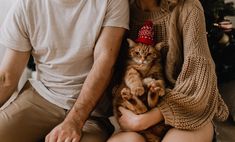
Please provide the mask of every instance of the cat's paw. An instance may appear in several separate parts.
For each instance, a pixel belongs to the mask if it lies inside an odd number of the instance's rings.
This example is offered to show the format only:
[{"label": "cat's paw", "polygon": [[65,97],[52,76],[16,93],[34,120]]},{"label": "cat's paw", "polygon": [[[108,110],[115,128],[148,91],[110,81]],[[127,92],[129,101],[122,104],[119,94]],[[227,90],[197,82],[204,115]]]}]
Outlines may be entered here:
[{"label": "cat's paw", "polygon": [[157,94],[159,96],[164,96],[165,94],[165,89],[160,87],[153,87],[155,88],[150,88],[150,92]]},{"label": "cat's paw", "polygon": [[128,100],[132,98],[132,96],[131,92],[129,88],[123,88],[121,91],[121,95],[123,99]]},{"label": "cat's paw", "polygon": [[144,87],[136,87],[132,89],[131,90],[131,94],[135,95],[136,96],[142,96],[143,95],[145,90],[144,91]]},{"label": "cat's paw", "polygon": [[147,99],[148,104],[150,108],[152,108],[156,106],[159,98],[159,96],[161,96],[165,95],[165,88],[163,88],[159,86],[153,86],[155,87],[151,86],[153,87],[149,88]]},{"label": "cat's paw", "polygon": [[160,96],[164,96],[165,94],[165,87],[157,81],[152,81],[154,82],[150,83],[148,87],[150,92],[153,93],[155,93],[159,95]]},{"label": "cat's paw", "polygon": [[164,96],[165,94],[165,88],[160,88],[158,92],[159,97],[160,96]]}]

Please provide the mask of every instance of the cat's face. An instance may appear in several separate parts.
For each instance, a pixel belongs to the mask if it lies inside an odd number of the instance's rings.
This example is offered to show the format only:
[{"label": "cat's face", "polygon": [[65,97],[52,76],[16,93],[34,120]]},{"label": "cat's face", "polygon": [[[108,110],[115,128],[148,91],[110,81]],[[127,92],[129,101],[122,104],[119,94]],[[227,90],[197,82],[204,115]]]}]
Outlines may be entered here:
[{"label": "cat's face", "polygon": [[129,56],[132,60],[138,64],[150,64],[154,61],[161,58],[161,56],[159,47],[158,43],[156,46],[152,46],[140,43],[136,43],[133,41],[129,39],[128,38],[129,48],[130,46],[129,52]]}]

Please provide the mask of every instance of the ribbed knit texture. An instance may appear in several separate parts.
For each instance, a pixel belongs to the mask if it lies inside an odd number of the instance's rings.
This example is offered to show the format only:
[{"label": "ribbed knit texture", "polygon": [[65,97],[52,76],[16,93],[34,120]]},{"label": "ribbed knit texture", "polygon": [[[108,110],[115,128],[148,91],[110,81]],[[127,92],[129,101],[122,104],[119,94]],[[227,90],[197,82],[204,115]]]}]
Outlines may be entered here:
[{"label": "ribbed knit texture", "polygon": [[217,80],[215,72],[215,66],[210,54],[207,42],[204,14],[201,4],[198,0],[179,0],[176,6],[171,11],[169,7],[170,1],[163,0],[159,9],[153,12],[145,12],[138,9],[135,3],[131,3],[131,16],[130,31],[129,36],[133,39],[137,39],[138,31],[146,20],[151,20],[154,24],[155,40],[158,42],[163,41],[166,43],[165,52],[165,71],[168,81],[172,83],[174,87],[161,99],[158,106],[163,114],[166,123],[176,128],[191,130],[199,128],[205,125],[214,119],[223,120],[227,119],[228,115],[228,110],[218,91],[217,84]]}]

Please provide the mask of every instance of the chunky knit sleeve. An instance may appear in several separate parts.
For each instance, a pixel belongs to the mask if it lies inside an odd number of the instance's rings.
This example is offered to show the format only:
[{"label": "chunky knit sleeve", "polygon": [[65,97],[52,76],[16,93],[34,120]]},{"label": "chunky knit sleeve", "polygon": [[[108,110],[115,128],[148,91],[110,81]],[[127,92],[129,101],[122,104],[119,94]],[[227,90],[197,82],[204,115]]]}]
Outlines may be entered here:
[{"label": "chunky knit sleeve", "polygon": [[209,122],[214,118],[221,120],[225,120],[228,115],[228,110],[226,106],[221,98],[217,88],[217,80],[215,72],[215,66],[210,54],[207,42],[203,10],[199,2],[196,0],[192,6],[192,8],[188,8],[188,14],[183,26],[182,34],[183,38],[183,44],[184,60],[183,64],[182,69],[178,77],[174,88],[165,95],[161,100],[159,104],[159,108],[164,116],[165,123],[170,125],[176,128],[182,129],[186,129],[191,130],[199,128],[205,125]]}]

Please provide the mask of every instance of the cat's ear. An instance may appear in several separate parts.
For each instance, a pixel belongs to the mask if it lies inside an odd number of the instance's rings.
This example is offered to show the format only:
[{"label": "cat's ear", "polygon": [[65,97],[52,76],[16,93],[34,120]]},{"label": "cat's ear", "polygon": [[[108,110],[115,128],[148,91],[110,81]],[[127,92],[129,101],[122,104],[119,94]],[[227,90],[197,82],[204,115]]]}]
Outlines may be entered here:
[{"label": "cat's ear", "polygon": [[155,47],[159,52],[164,46],[164,42],[160,42],[156,44]]},{"label": "cat's ear", "polygon": [[133,47],[136,46],[136,43],[132,40],[128,38],[127,37],[127,41],[129,45],[129,47]]}]

